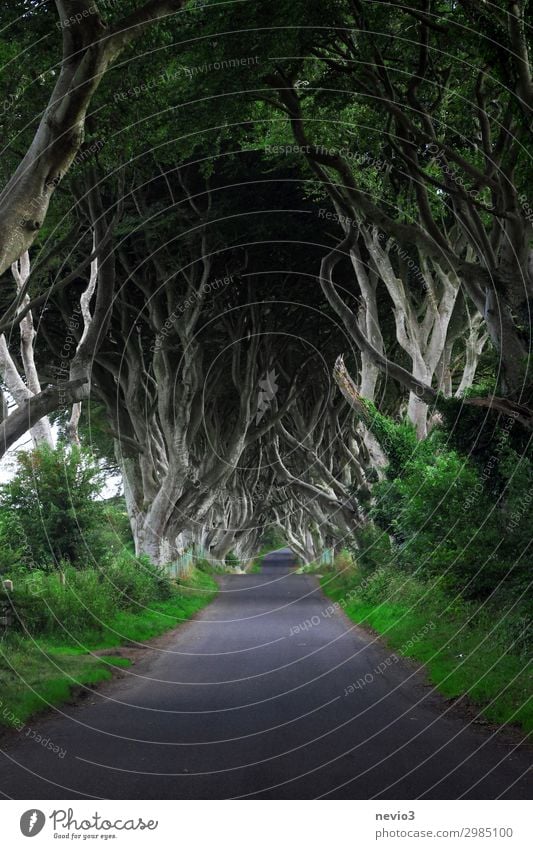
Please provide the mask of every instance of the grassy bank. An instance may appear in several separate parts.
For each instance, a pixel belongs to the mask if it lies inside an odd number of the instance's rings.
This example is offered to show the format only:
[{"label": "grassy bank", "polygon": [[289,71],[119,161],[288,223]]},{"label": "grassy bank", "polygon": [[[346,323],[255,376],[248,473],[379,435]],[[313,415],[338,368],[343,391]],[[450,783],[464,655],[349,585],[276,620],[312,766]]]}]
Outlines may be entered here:
[{"label": "grassy bank", "polygon": [[468,602],[446,591],[439,580],[419,580],[413,576],[384,567],[366,576],[344,560],[341,568],[330,570],[321,581],[324,592],[341,606],[352,621],[377,631],[394,651],[424,663],[431,682],[448,698],[466,696],[479,707],[481,714],[494,723],[520,725],[527,733],[533,730],[532,674],[527,611],[518,604],[496,605],[489,600],[482,603]]},{"label": "grassy bank", "polygon": [[[194,568],[187,578],[169,589],[167,598],[151,601],[147,599],[122,609],[115,603],[114,609],[107,606],[104,619],[101,614],[102,603],[96,603],[95,596],[87,597],[84,604],[85,615],[76,622],[64,622],[52,607],[48,612],[45,627],[30,629],[21,626],[7,634],[0,643],[0,725],[20,729],[31,716],[49,707],[69,701],[75,688],[92,685],[112,678],[113,668],[130,666],[128,659],[111,655],[99,658],[94,655],[97,650],[116,648],[127,643],[144,643],[189,619],[215,596],[216,585],[212,577]],[[61,593],[78,596],[74,588],[67,585]],[[40,604],[50,604],[50,592],[47,599],[40,598]],[[59,592],[54,589],[55,597],[60,598]]]}]

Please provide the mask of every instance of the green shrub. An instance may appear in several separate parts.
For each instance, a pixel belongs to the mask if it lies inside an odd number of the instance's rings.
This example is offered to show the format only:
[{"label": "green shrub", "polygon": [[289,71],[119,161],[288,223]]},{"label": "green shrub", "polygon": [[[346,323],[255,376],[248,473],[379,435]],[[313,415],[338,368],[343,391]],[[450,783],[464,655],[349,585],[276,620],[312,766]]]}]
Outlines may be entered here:
[{"label": "green shrub", "polygon": [[367,575],[355,572],[351,585],[334,576],[322,579],[322,587],[328,596],[343,603],[343,609],[353,621],[370,627],[382,635],[394,652],[414,658],[423,663],[430,679],[440,691],[450,698],[466,695],[479,705],[488,719],[496,722],[521,724],[525,731],[533,730],[530,659],[532,646],[530,620],[526,606],[510,598],[505,604],[503,599],[468,601],[447,590],[440,579],[421,578],[391,567],[384,567]]},{"label": "green shrub", "polygon": [[21,571],[13,575],[14,589],[9,594],[4,591],[0,592],[3,601],[9,601],[14,611],[14,630],[38,634],[66,633],[78,636],[88,630],[100,630],[121,610],[134,610],[141,611],[153,603],[169,599],[174,593],[171,581],[161,569],[152,565],[147,558],[136,559],[124,551],[120,557],[106,562],[100,569],[88,568],[79,571],[68,564],[63,564],[59,572],[48,572],[43,570]]},{"label": "green shrub", "polygon": [[530,579],[528,561],[520,554],[527,550],[533,514],[533,464],[527,456],[520,456],[510,444],[505,431],[500,429],[494,437],[492,452],[484,455],[484,465],[480,466],[478,454],[473,461],[446,446],[444,431],[436,431],[423,441],[414,445],[410,428],[398,424],[378,413],[372,411],[371,426],[380,439],[386,440],[391,459],[385,479],[373,486],[373,503],[368,513],[374,522],[356,532],[359,549],[357,556],[359,566],[367,572],[391,563],[401,570],[441,577],[443,584],[469,598],[487,597],[495,591],[516,595],[526,591]]},{"label": "green shrub", "polygon": [[130,522],[123,497],[108,499],[104,504],[103,511],[107,536],[110,547],[114,550],[120,547],[125,547],[133,553],[134,549],[134,542]]},{"label": "green shrub", "polygon": [[225,561],[226,567],[233,569],[240,567],[240,561],[236,554],[232,550],[225,556]]},{"label": "green shrub", "polygon": [[[187,579],[168,600],[152,602],[149,606],[128,611],[115,608],[110,614],[105,610],[105,623],[100,609],[100,623],[95,617],[87,618],[88,625],[84,631],[84,621],[78,622],[69,635],[61,628],[50,629],[50,633],[27,636],[11,630],[0,643],[0,688],[2,707],[0,725],[18,727],[31,715],[54,704],[60,704],[69,698],[72,688],[78,684],[90,685],[109,678],[114,667],[127,667],[131,662],[127,658],[109,656],[95,658],[94,651],[121,645],[126,641],[141,644],[177,626],[192,616],[213,598],[217,588],[214,580],[193,568]],[[36,581],[42,581],[49,601],[59,585],[57,574],[42,573],[30,576]],[[84,580],[88,574],[71,569],[67,579],[72,585],[87,592],[96,576],[92,574],[88,584]],[[100,592],[98,600],[112,608],[112,601],[107,594]],[[35,611],[37,615],[46,608],[39,600],[35,600]],[[56,600],[56,605],[69,598],[63,591]],[[30,580],[27,571],[23,578]],[[18,586],[15,595],[22,590]]]},{"label": "green shrub", "polygon": [[96,500],[101,493],[104,481],[103,476],[84,451],[62,445],[55,449],[45,447],[18,454],[18,464],[14,478],[0,488],[0,549],[4,550],[2,567],[6,571],[20,564],[30,568],[43,568],[56,566],[63,560],[80,567],[93,561],[100,562],[109,552],[109,538],[105,535],[106,526],[103,503]]},{"label": "green shrub", "polygon": [[9,594],[15,617],[14,626],[16,630],[26,631],[32,634],[50,634],[55,632],[80,633],[89,626],[98,628],[98,623],[106,620],[112,615],[114,607],[112,595],[104,591],[98,572],[90,569],[78,571],[67,565],[61,572],[49,573],[39,570],[15,580],[13,591]]},{"label": "green shrub", "polygon": [[424,448],[424,443],[418,442],[414,426],[408,422],[396,422],[387,416],[379,412],[373,403],[363,399],[363,403],[367,410],[367,417],[364,421],[379,441],[389,460],[389,476],[394,477],[400,474],[412,457]]},{"label": "green shrub", "polygon": [[389,534],[373,523],[369,523],[358,530],[356,535],[358,548],[355,554],[357,565],[362,572],[366,574],[384,566],[389,566],[394,555]]},{"label": "green shrub", "polygon": [[172,587],[171,580],[163,569],[152,564],[147,556],[134,557],[128,551],[124,551],[110,563],[105,565],[101,570],[101,575],[109,591],[113,596],[117,605],[123,608],[128,608],[135,604],[145,604],[155,599],[162,600],[169,598],[172,594]]}]

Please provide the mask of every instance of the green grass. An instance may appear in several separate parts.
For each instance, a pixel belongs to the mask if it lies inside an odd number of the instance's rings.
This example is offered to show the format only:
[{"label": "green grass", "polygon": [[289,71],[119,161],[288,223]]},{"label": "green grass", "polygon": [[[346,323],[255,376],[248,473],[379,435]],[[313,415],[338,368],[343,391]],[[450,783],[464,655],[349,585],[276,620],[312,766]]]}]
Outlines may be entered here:
[{"label": "green grass", "polygon": [[214,597],[217,585],[210,576],[194,569],[188,578],[180,583],[175,594],[167,600],[153,603],[136,611],[120,611],[108,622],[70,638],[60,630],[49,636],[32,638],[26,635],[12,634],[3,639],[0,645],[0,726],[19,728],[33,715],[52,706],[57,706],[69,700],[75,688],[93,685],[112,678],[114,668],[130,666],[129,659],[114,656],[96,657],[90,652],[117,647],[128,642],[144,643],[189,619]]},{"label": "green grass", "polygon": [[387,644],[396,652],[424,663],[430,680],[442,694],[450,698],[466,695],[478,706],[486,719],[499,724],[517,724],[527,732],[533,731],[533,714],[531,658],[524,634],[526,623],[524,613],[500,607],[479,605],[451,597],[435,582],[429,584],[389,569],[363,580],[354,568],[348,575],[327,574],[321,581],[324,592],[332,599],[339,602],[352,621],[372,628],[385,638]]},{"label": "green grass", "polygon": [[0,725],[19,729],[32,716],[50,706],[62,704],[70,699],[75,688],[92,685],[111,678],[113,667],[127,667],[131,663],[124,658],[114,657],[96,658],[86,653],[69,655],[67,651],[58,651],[51,645],[33,643],[27,638],[18,636],[3,640],[0,651]]},{"label": "green grass", "polygon": [[311,562],[303,564],[296,569],[296,574],[313,574],[322,573],[328,567],[318,561],[311,561]]},{"label": "green grass", "polygon": [[94,628],[88,629],[74,640],[65,633],[58,632],[56,637],[47,638],[46,645],[55,645],[60,652],[67,639],[69,648],[79,652],[115,647],[127,642],[143,642],[157,636],[189,619],[212,599],[217,589],[216,583],[211,576],[194,568],[189,576],[178,584],[176,593],[168,600],[151,602],[144,606],[138,605],[136,609],[117,611],[110,621],[100,624],[95,622]]}]

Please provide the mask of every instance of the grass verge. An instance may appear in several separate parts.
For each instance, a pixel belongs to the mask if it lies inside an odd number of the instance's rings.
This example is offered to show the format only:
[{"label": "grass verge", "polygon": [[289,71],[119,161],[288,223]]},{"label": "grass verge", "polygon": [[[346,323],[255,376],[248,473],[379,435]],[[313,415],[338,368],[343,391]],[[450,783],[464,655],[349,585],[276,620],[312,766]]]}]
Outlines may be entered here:
[{"label": "grass verge", "polygon": [[135,610],[119,611],[107,622],[97,622],[76,634],[69,633],[58,624],[57,631],[45,637],[26,634],[9,634],[0,643],[0,726],[20,729],[31,716],[52,706],[56,706],[69,700],[77,687],[93,685],[112,678],[114,668],[130,666],[131,662],[126,658],[109,655],[98,659],[92,652],[117,647],[129,642],[143,643],[175,627],[189,619],[212,599],[216,592],[216,584],[212,577],[194,568],[186,580],[181,581],[169,599],[148,604]]},{"label": "grass verge", "polygon": [[526,612],[514,606],[498,607],[467,602],[458,597],[453,597],[436,581],[426,582],[388,568],[382,568],[373,574],[364,576],[354,567],[339,574],[332,570],[322,578],[321,585],[327,596],[339,603],[352,621],[370,627],[384,637],[387,643],[395,652],[422,662],[431,681],[442,694],[449,698],[465,696],[481,708],[481,714],[490,722],[518,725],[526,732],[533,731],[533,712],[531,656],[529,650]]}]

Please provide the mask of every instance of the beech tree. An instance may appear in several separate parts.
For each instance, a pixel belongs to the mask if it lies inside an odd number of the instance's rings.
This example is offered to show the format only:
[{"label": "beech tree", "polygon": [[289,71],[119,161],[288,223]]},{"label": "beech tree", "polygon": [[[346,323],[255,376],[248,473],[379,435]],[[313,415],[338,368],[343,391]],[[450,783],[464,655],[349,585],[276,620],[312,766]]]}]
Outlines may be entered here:
[{"label": "beech tree", "polygon": [[[430,264],[460,285],[471,316],[478,312],[500,360],[499,389],[519,406],[528,398],[529,303],[532,291],[531,262],[531,215],[525,199],[529,172],[523,148],[529,137],[530,71],[524,20],[526,4],[516,4],[507,12],[480,4],[427,4],[423,12],[398,4],[391,16],[382,6],[354,3],[336,5],[331,28],[309,26],[291,55],[307,57],[277,64],[265,78],[276,92],[279,115],[285,115],[293,135],[293,148],[305,158],[310,170],[345,221],[377,229],[407,253],[418,252],[418,266]],[[280,142],[279,121],[272,112],[273,140]],[[263,97],[269,108],[277,103],[271,95]],[[525,422],[532,416],[516,407]],[[419,382],[429,385],[429,375]]]},{"label": "beech tree", "polygon": [[[23,405],[42,391],[38,373],[35,362],[35,354],[34,347],[36,339],[36,333],[31,309],[25,309],[30,306],[28,294],[24,295],[24,291],[30,275],[30,264],[29,253],[26,251],[19,261],[12,266],[12,272],[16,283],[17,293],[19,300],[19,312],[24,309],[24,316],[19,320],[18,328],[20,335],[20,352],[21,366],[19,367],[10,352],[5,334],[0,335],[0,374],[11,397],[18,407]],[[54,443],[49,419],[45,416],[31,427],[30,432],[34,446],[46,445],[52,449]]]},{"label": "beech tree", "polygon": [[[307,365],[306,357],[295,357],[289,340],[284,351],[267,325],[269,314],[252,297],[253,275],[241,278],[246,262],[242,250],[224,251],[212,207],[212,191],[193,169],[184,168],[160,177],[157,186],[135,188],[124,200],[124,218],[141,213],[134,231],[127,231],[97,263],[98,282],[85,329],[76,328],[77,348],[69,368],[72,379],[87,377],[89,392],[105,404],[123,476],[125,495],[137,552],[148,555],[157,563],[172,560],[191,543],[199,540],[219,558],[235,543],[242,551],[256,511],[250,497],[238,504],[220,492],[231,494],[240,461],[288,411],[305,384],[300,387]],[[107,211],[104,203],[112,184],[106,186],[96,183],[78,205],[86,221],[87,245],[109,237],[110,217],[119,220],[114,199]],[[261,400],[261,384],[275,367],[285,375],[266,406]],[[57,309],[66,327],[72,311],[71,300],[58,295]],[[222,532],[220,516],[224,517],[236,534]],[[102,289],[107,264],[113,279]],[[167,193],[168,206],[160,205],[162,186]],[[56,356],[60,355],[53,337],[47,342]],[[57,322],[57,313],[44,323]],[[283,318],[290,329],[290,317]]]},{"label": "beech tree", "polygon": [[[0,348],[1,387],[17,406],[1,421],[4,450],[29,428],[36,443],[51,438],[47,416],[60,411],[71,442],[77,443],[80,417],[97,402],[120,469],[136,551],[163,565],[194,546],[214,563],[253,557],[264,525],[275,524],[302,559],[317,559],[325,548],[347,541],[354,547],[371,522],[375,480],[385,480],[395,452],[369,423],[367,403],[416,429],[420,447],[441,425],[449,402],[481,416],[510,414],[525,431],[533,426],[529,397],[530,215],[523,197],[530,180],[525,150],[531,89],[525,31],[525,4],[513,4],[506,12],[478,3],[425,2],[421,7],[337,2],[325,26],[322,3],[311,0],[286,8],[232,7],[229,33],[226,4],[125,3],[125,11],[74,0],[41,9],[22,7],[27,25],[62,37],[62,59],[42,53],[37,88],[16,101],[18,117],[34,99],[37,118],[10,140],[7,163],[17,162],[0,200],[3,285]],[[142,32],[148,41],[138,55],[126,51]]]},{"label": "beech tree", "polygon": [[[86,117],[91,101],[105,73],[131,43],[140,37],[151,24],[174,13],[184,5],[184,0],[150,0],[120,19],[107,24],[94,0],[55,0],[57,18],[53,22],[51,14],[49,26],[62,39],[62,54],[59,68],[53,72],[57,79],[31,142],[15,171],[0,194],[0,275],[30,248],[43,225],[51,198],[75,159],[83,142]],[[31,9],[26,15],[36,14]]]}]

